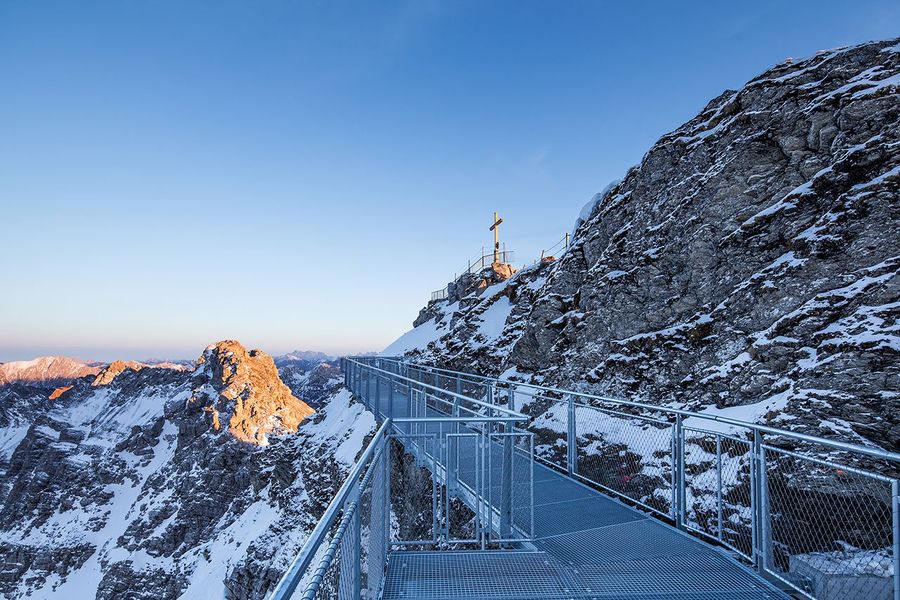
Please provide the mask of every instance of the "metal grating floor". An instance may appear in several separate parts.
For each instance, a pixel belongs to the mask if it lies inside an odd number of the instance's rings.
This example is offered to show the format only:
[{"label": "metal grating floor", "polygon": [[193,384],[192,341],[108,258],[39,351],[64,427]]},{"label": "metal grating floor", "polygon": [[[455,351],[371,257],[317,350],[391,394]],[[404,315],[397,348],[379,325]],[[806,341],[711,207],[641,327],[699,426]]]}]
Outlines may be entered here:
[{"label": "metal grating floor", "polygon": [[[535,551],[487,551],[393,552],[388,564],[383,595],[384,600],[430,600],[497,599],[502,600],[611,599],[746,600],[785,599],[785,595],[724,552],[543,465],[534,464]],[[465,481],[470,473],[460,472],[460,478]]]},{"label": "metal grating floor", "polygon": [[651,561],[632,561],[638,564],[623,567],[624,572],[598,572],[596,567],[576,569],[562,565],[556,558],[546,552],[502,551],[457,551],[453,552],[396,552],[391,555],[382,598],[388,600],[430,599],[435,600],[512,600],[613,599],[668,598],[706,600],[772,600],[784,597],[762,585],[748,587],[744,578],[723,563],[709,571],[674,573],[668,564]]},{"label": "metal grating floor", "polygon": [[574,590],[564,582],[564,568],[550,556],[541,552],[503,551],[458,551],[454,552],[394,552],[389,561],[383,599],[411,599],[427,598],[437,600],[474,599],[536,599],[572,597]]}]

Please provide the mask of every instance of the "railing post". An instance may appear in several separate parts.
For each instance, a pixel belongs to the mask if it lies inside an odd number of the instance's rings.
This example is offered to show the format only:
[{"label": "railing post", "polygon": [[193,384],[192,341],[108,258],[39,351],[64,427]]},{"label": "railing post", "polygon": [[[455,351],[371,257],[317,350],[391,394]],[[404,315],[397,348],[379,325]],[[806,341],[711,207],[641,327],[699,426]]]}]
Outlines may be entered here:
[{"label": "railing post", "polygon": [[722,477],[721,435],[716,434],[716,462],[717,484],[717,540],[723,541],[723,500]]},{"label": "railing post", "polygon": [[892,481],[892,509],[893,531],[893,568],[894,572],[893,587],[894,600],[900,600],[900,480],[896,479]]},{"label": "railing post", "polygon": [[569,394],[567,408],[567,474],[572,475],[577,474],[577,434],[575,404],[575,397]]},{"label": "railing post", "polygon": [[515,388],[514,384],[510,383],[509,385],[508,394],[507,406],[509,410],[516,411],[515,400]]},{"label": "railing post", "polygon": [[459,373],[456,376],[456,386],[455,390],[457,394],[462,394],[462,381]]},{"label": "railing post", "polygon": [[445,440],[446,448],[447,491],[448,497],[456,492],[457,484],[458,458],[458,447],[459,441],[456,436],[446,436]]},{"label": "railing post", "polygon": [[753,459],[756,467],[754,475],[754,480],[755,495],[752,496],[754,504],[753,511],[756,529],[755,560],[757,567],[761,573],[766,573],[771,571],[773,553],[771,523],[771,513],[769,501],[767,469],[765,451],[763,444],[762,435],[758,430],[754,430],[753,451]]},{"label": "railing post", "polygon": [[387,560],[387,554],[390,549],[391,531],[391,495],[390,491],[391,487],[391,443],[390,438],[386,436],[383,440],[382,458],[384,465],[384,479],[383,492],[384,494],[383,511],[385,538],[385,560]]},{"label": "railing post", "polygon": [[374,409],[374,413],[377,420],[380,412],[381,402],[380,390],[381,386],[381,376],[376,373],[375,376],[375,398],[373,403]]},{"label": "railing post", "polygon": [[506,421],[504,429],[503,458],[502,465],[500,520],[500,535],[501,539],[512,539],[512,478],[514,441],[512,436],[513,428],[513,421]]},{"label": "railing post", "polygon": [[386,416],[391,419],[393,416],[394,392],[395,384],[394,380],[389,378],[388,383],[389,387],[388,398],[388,411]]},{"label": "railing post", "polygon": [[680,529],[684,527],[686,512],[686,506],[685,455],[684,457],[685,445],[683,422],[682,415],[677,413],[674,431],[674,439],[675,443],[674,447],[675,479],[675,508],[674,512],[676,526]]}]

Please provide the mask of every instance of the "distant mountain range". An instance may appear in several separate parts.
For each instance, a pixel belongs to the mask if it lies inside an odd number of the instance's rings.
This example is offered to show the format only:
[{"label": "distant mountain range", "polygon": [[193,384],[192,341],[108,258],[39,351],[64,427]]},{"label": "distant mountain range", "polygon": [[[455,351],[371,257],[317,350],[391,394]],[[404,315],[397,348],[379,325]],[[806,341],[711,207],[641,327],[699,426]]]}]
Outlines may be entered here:
[{"label": "distant mountain range", "polygon": [[[118,360],[107,363],[100,361],[89,361],[63,356],[43,356],[28,360],[0,363],[0,386],[17,383],[41,387],[55,387],[67,384],[76,379],[88,376],[95,376],[112,367],[119,372],[125,367],[137,370],[144,368],[165,368],[177,370],[193,370],[195,366],[194,360],[172,360],[155,358],[142,360]],[[276,365],[280,367],[302,364],[304,372],[321,363],[335,361],[336,357],[317,351],[297,350],[274,358]]]},{"label": "distant mountain range", "polygon": [[81,377],[98,374],[102,368],[77,359],[60,356],[46,356],[26,361],[15,361],[0,364],[0,386],[15,382],[55,386]]}]

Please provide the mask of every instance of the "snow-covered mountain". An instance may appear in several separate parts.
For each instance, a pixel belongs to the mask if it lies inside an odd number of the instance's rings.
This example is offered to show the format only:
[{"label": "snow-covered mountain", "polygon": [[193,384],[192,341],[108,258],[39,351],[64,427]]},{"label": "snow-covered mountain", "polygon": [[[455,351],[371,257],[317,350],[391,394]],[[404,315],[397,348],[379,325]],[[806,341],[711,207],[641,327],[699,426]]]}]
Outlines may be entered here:
[{"label": "snow-covered mountain", "polygon": [[317,351],[296,350],[292,352],[274,357],[276,365],[305,361],[306,362],[315,364],[323,362],[328,362],[335,361],[337,357]]},{"label": "snow-covered mountain", "polygon": [[[826,52],[806,60],[782,64],[711,102],[698,116],[661,139],[624,178],[593,199],[579,217],[572,246],[559,260],[534,264],[504,282],[452,302],[429,303],[409,331],[383,352],[449,367],[736,416],[821,435],[861,439],[896,450],[900,442],[900,279],[900,94],[900,39]],[[191,370],[123,362],[71,367],[16,364],[0,387],[0,593],[9,598],[264,598],[305,540],[374,427],[374,417],[351,399],[331,358],[303,352],[273,358],[227,340],[207,347]]]},{"label": "snow-covered mountain", "polygon": [[279,377],[273,360],[264,353],[228,340],[208,347],[192,370],[140,368],[116,362],[93,378],[76,380],[52,402],[46,396],[22,397],[0,441],[0,593],[7,598],[260,598],[276,582],[330,500],[375,422],[337,385],[317,412],[292,394]]},{"label": "snow-covered mountain", "polygon": [[0,386],[16,382],[33,385],[58,385],[80,377],[97,374],[100,370],[99,366],[75,359],[61,356],[46,356],[27,361],[14,361],[0,364]]},{"label": "snow-covered mountain", "polygon": [[900,150],[900,39],[818,53],[809,59],[781,64],[748,82],[742,90],[724,92],[690,121],[660,139],[624,178],[593,199],[580,216],[571,249],[558,261],[537,264],[479,295],[428,304],[409,331],[384,351],[385,355],[407,353],[424,362],[663,404],[706,410],[826,436],[868,441],[896,451],[900,446]]},{"label": "snow-covered mountain", "polygon": [[297,397],[302,397],[311,406],[318,407],[328,400],[342,384],[343,378],[339,365],[338,359],[320,352],[308,351],[296,351],[285,355],[276,356],[274,360],[282,379]]}]

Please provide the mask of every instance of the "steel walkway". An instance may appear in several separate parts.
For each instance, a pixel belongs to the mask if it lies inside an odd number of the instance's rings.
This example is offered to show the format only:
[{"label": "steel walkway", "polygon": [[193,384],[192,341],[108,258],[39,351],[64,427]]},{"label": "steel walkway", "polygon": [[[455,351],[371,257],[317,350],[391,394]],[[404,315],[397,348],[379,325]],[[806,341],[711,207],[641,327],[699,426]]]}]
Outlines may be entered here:
[{"label": "steel walkway", "polygon": [[[788,598],[769,583],[726,553],[542,464],[533,464],[534,541],[519,551],[472,551],[394,552],[390,554],[382,598],[386,600],[455,600],[493,598],[506,600],[671,598],[706,600],[755,600]],[[392,419],[408,418],[406,399],[398,389],[392,401]],[[492,443],[493,465],[500,465],[501,445]],[[378,398],[378,405],[387,407],[389,390],[385,385]],[[461,470],[459,479],[472,484],[473,471]],[[432,433],[440,424],[430,422],[420,433]],[[409,433],[410,423],[397,423],[396,428]],[[447,416],[429,408],[427,417]],[[463,449],[461,463],[467,464],[467,449]]]},{"label": "steel walkway", "polygon": [[663,598],[710,600],[746,600],[796,597],[814,600],[900,600],[900,454],[838,440],[830,440],[726,417],[459,372],[382,357],[342,358],[345,385],[381,422],[305,543],[271,593],[270,600],[311,600],[616,599]]}]

